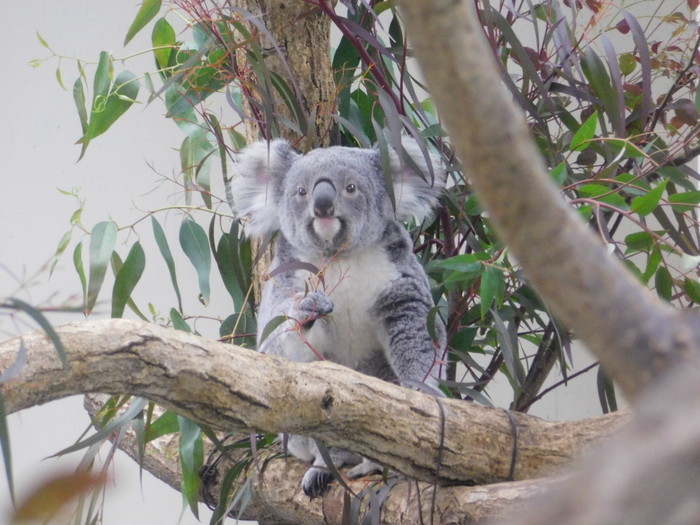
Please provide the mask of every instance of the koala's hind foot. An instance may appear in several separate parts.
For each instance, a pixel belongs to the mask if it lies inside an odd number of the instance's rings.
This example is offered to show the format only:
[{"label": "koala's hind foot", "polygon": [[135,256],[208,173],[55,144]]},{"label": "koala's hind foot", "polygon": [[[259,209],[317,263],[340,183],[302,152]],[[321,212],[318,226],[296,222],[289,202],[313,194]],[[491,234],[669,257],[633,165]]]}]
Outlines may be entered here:
[{"label": "koala's hind foot", "polygon": [[[307,470],[302,481],[302,487],[306,495],[312,498],[322,496],[330,483],[334,477],[328,466],[317,466],[315,464]],[[361,462],[349,470],[347,474],[350,479],[356,479],[384,469],[382,465],[363,457]],[[345,462],[351,464],[357,462],[357,455],[346,453],[350,461]],[[338,468],[339,466],[334,458],[334,462]]]},{"label": "koala's hind foot", "polygon": [[333,311],[334,304],[327,295],[319,291],[312,291],[305,295],[298,293],[299,299],[296,308],[297,319],[305,329],[310,329],[317,319],[329,314]]},{"label": "koala's hind foot", "polygon": [[[328,485],[335,478],[322,456],[318,453],[315,458],[312,465],[306,472],[302,480],[302,487],[305,494],[312,498],[323,495]],[[360,456],[343,450],[332,447],[328,450],[335,469],[339,469],[344,465],[356,465],[364,460]]]}]

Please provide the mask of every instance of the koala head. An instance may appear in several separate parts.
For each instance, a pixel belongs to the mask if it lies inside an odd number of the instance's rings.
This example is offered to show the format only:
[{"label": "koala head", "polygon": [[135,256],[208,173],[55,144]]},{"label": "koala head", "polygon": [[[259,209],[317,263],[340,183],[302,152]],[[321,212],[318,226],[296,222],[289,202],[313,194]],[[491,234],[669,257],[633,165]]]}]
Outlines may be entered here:
[{"label": "koala head", "polygon": [[246,234],[261,237],[279,230],[297,251],[328,256],[341,252],[348,253],[377,242],[381,237],[388,221],[415,219],[419,222],[430,213],[444,187],[446,175],[437,158],[426,159],[417,143],[405,137],[402,146],[405,156],[389,149],[391,178],[396,206],[394,211],[386,185],[379,149],[363,149],[338,146],[313,150],[306,155],[297,154],[285,140],[260,141],[247,147],[238,155],[237,172],[232,184],[236,211],[245,220]]}]

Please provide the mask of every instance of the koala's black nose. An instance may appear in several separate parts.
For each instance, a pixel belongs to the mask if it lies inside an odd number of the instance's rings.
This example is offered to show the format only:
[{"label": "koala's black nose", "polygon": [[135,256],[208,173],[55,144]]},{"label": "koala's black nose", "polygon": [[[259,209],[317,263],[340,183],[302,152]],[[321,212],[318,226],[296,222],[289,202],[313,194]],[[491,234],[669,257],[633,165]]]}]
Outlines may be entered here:
[{"label": "koala's black nose", "polygon": [[312,195],[313,197],[314,215],[319,218],[328,218],[333,216],[334,212],[334,201],[336,194],[335,186],[328,180],[322,179],[315,184]]}]

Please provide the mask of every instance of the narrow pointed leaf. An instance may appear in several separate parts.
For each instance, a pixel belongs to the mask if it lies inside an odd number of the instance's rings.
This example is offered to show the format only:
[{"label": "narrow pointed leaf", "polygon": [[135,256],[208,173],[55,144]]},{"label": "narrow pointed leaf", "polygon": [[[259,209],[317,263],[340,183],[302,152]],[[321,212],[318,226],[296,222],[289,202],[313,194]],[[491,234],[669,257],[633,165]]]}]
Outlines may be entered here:
[{"label": "narrow pointed leaf", "polygon": [[658,206],[666,187],[667,181],[665,180],[651,190],[645,195],[636,197],[632,200],[631,210],[643,216],[649,215]]},{"label": "narrow pointed leaf", "polygon": [[198,518],[198,505],[201,480],[199,476],[199,470],[203,464],[204,459],[202,433],[197,424],[181,416],[177,416],[180,432],[179,449],[180,461],[182,469],[182,492],[193,514]]},{"label": "narrow pointed leaf", "polygon": [[210,288],[209,279],[211,267],[211,254],[206,233],[202,227],[194,221],[191,217],[187,216],[183,221],[180,230],[179,239],[182,248],[197,272],[201,296],[200,300],[205,304],[208,303],[210,295]]},{"label": "narrow pointed leaf", "polygon": [[138,241],[132,247],[127,257],[115,278],[112,296],[112,307],[111,318],[118,318],[122,317],[126,305],[136,285],[142,276],[145,266],[145,252]]},{"label": "narrow pointed leaf", "polygon": [[585,122],[583,122],[573,137],[570,145],[571,151],[583,151],[589,147],[591,139],[593,139],[598,123],[598,115],[595,111]]},{"label": "narrow pointed leaf", "polygon": [[175,263],[164,232],[162,227],[153,214],[151,220],[155,239],[161,253],[168,269],[172,285],[177,298],[179,311],[182,311],[182,301],[177,279]]},{"label": "narrow pointed leaf", "polygon": [[89,276],[88,283],[87,292],[86,313],[90,313],[94,307],[105,277],[107,269],[116,240],[117,230],[116,225],[112,222],[101,222],[93,229],[90,240],[89,252],[90,256]]},{"label": "narrow pointed leaf", "polygon": [[31,317],[40,327],[50,339],[56,350],[62,363],[64,369],[70,369],[65,348],[60,340],[58,335],[51,324],[41,311],[21,300],[14,298],[9,298],[4,302],[10,307],[22,311]]},{"label": "narrow pointed leaf", "polygon": [[0,390],[0,446],[2,449],[3,461],[5,469],[5,473],[11,502],[15,506],[15,494],[13,478],[11,449],[9,431],[7,423],[6,412],[4,398]]},{"label": "narrow pointed leaf", "polygon": [[114,433],[126,425],[143,410],[148,403],[148,400],[136,397],[131,400],[131,404],[128,409],[118,416],[112,419],[105,425],[96,432],[87,438],[72,445],[51,456],[52,457],[58,457],[93,445],[109,438]]},{"label": "narrow pointed leaf", "polygon": [[657,294],[662,298],[668,301],[672,301],[673,291],[673,281],[669,271],[665,266],[660,266],[657,271],[655,277],[655,285]]},{"label": "narrow pointed leaf", "polygon": [[82,256],[82,250],[83,244],[81,240],[76,246],[73,253],[73,262],[81,284],[82,290],[83,304],[84,309],[87,303],[87,282]]},{"label": "narrow pointed leaf", "polygon": [[[174,51],[174,47],[176,43],[176,35],[175,31],[165,18],[160,18],[155,24],[151,36],[153,48],[153,52],[160,70],[164,70],[169,67],[171,60],[171,56]],[[166,72],[164,76],[169,76]]]},{"label": "narrow pointed leaf", "polygon": [[86,132],[88,123],[88,116],[86,108],[86,101],[82,79],[78,78],[75,82],[73,88],[73,95],[78,114],[80,121],[83,134]]},{"label": "narrow pointed leaf", "polygon": [[132,38],[150,22],[158,13],[161,7],[161,0],[144,0],[137,14],[128,31],[123,44],[126,46]]}]

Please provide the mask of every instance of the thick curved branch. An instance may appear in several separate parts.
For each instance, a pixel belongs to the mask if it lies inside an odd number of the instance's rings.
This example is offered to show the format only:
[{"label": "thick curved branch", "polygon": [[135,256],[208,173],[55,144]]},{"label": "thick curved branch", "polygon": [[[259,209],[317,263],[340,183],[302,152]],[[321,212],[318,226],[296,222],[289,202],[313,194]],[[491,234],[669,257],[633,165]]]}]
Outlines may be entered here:
[{"label": "thick curved branch", "polygon": [[[340,484],[333,483],[323,498],[309,499],[300,489],[300,482],[308,466],[292,458],[272,457],[281,451],[275,447],[258,452],[258,465],[262,466],[260,471],[253,463],[245,473],[236,479],[230,494],[235,495],[252,476],[252,482],[248,485],[250,500],[239,518],[256,520],[263,525],[279,525],[293,523],[297,525],[328,525],[348,523],[342,519],[349,500],[351,506],[355,497],[364,497],[358,508],[359,515],[364,516],[371,512],[367,489],[378,491],[386,487],[381,474],[356,480],[344,479],[352,491],[349,495]],[[515,506],[537,496],[554,483],[561,483],[558,479],[535,479],[476,486],[437,487],[430,483],[408,480],[391,475],[389,481],[391,488],[381,503],[380,524],[423,525],[431,522],[431,517],[440,516],[440,523],[458,523],[466,525],[505,515]],[[178,435],[163,436],[156,445],[147,447],[142,458],[134,435],[129,433],[118,446],[136,461],[143,461],[143,468],[175,489],[180,491],[182,478],[178,456]],[[221,481],[230,467],[243,457],[235,455],[236,450],[229,450],[226,456],[215,467],[215,480],[204,489],[208,495],[205,500],[212,504],[218,501]],[[107,396],[89,394],[85,398],[87,411],[94,417],[99,413]]]},{"label": "thick curved branch", "polygon": [[[594,440],[619,425],[621,415],[573,422],[549,422],[533,417],[454,400],[436,398],[386,383],[329,362],[297,363],[138,321],[110,320],[78,323],[61,327],[57,331],[68,353],[71,370],[64,370],[50,341],[41,332],[22,337],[28,353],[28,362],[17,377],[2,385],[8,413],[73,394],[95,392],[115,394],[130,393],[148,398],[215,429],[299,433],[366,455],[420,480],[434,482],[453,484],[471,480],[482,483],[542,476],[569,462]],[[0,369],[6,369],[13,361],[19,345],[19,338],[0,343]],[[513,464],[514,442],[512,423],[517,426],[517,456]]]},{"label": "thick curved branch", "polygon": [[406,0],[401,3],[401,10],[423,72],[452,142],[473,182],[478,195],[508,246],[522,264],[532,283],[558,316],[579,335],[629,397],[633,397],[654,378],[676,361],[698,352],[698,328],[643,287],[619,264],[608,255],[604,246],[565,203],[548,177],[541,156],[533,146],[523,114],[503,88],[493,54],[485,39],[471,0]]}]

